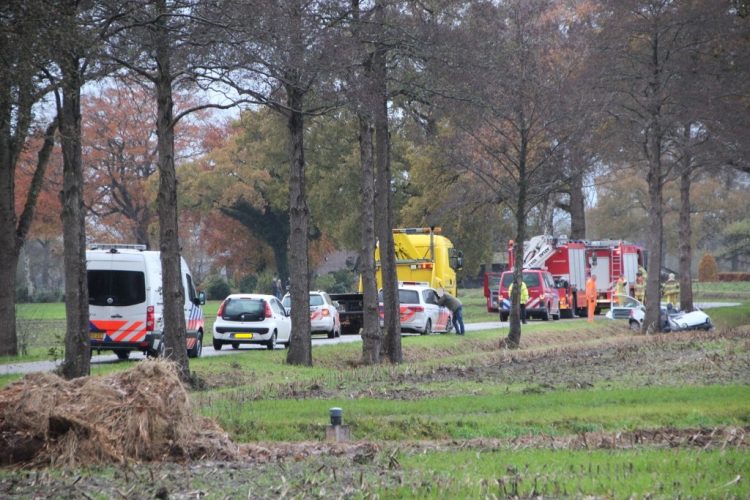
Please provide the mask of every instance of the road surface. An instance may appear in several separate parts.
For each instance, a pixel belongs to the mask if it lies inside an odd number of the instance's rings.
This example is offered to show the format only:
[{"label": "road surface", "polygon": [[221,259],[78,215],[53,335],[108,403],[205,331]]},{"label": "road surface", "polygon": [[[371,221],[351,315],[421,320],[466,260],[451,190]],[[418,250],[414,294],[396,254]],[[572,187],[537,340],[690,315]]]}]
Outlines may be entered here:
[{"label": "road surface", "polygon": [[[15,374],[22,374],[54,370],[62,361],[50,361],[40,361],[0,364],[0,375]],[[266,350],[266,346],[244,346],[236,350],[227,345],[220,351],[215,351],[211,345],[204,345],[202,353],[203,357],[230,355],[249,350]],[[358,335],[348,335],[333,339],[313,337],[312,342],[313,347],[343,343],[360,342],[362,338]],[[507,327],[508,322],[488,321],[489,322],[469,323],[465,325],[467,332]],[[92,365],[98,365],[116,363],[120,360],[111,352],[92,355]],[[728,307],[740,305],[738,303],[720,302],[700,303],[695,305],[703,310],[716,307]],[[130,359],[143,359],[144,354],[133,351]],[[281,345],[276,349],[285,349]],[[416,334],[404,334],[407,336]]]}]

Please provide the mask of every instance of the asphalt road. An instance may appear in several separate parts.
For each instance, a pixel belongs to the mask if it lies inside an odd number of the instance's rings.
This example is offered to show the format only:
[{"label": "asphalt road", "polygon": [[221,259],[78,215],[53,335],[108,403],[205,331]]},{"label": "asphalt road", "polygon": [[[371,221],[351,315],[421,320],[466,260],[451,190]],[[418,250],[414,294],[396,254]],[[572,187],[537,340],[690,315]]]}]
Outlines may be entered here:
[{"label": "asphalt road", "polygon": [[[34,373],[54,370],[62,361],[40,361],[4,364],[0,364],[0,375]],[[220,351],[215,351],[211,345],[204,345],[202,353],[203,357],[231,355],[248,350],[266,350],[266,346],[243,346],[236,350],[227,345]],[[360,342],[362,338],[358,335],[347,335],[334,339],[322,338],[315,336],[312,340],[313,347],[343,343]],[[465,324],[467,332],[485,330],[507,326],[508,322],[490,321],[489,322],[469,323]],[[112,352],[92,356],[92,364],[100,365],[120,362]],[[714,307],[726,307],[739,305],[737,303],[717,302],[715,303],[699,303],[695,305],[703,309],[708,309]],[[144,355],[139,352],[131,352],[131,359],[143,359]],[[282,345],[275,349],[285,349]],[[415,334],[403,334],[406,336]]]}]

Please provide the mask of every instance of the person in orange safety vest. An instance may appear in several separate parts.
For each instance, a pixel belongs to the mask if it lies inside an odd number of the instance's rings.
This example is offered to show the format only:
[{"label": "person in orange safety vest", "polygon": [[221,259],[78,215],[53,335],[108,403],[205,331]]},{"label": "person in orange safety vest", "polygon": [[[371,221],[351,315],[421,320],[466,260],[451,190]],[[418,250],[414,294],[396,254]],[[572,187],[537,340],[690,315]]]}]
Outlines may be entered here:
[{"label": "person in orange safety vest", "polygon": [[592,274],[589,278],[586,283],[586,296],[588,308],[588,322],[593,322],[596,305],[596,301],[598,293],[596,283],[596,275]]}]

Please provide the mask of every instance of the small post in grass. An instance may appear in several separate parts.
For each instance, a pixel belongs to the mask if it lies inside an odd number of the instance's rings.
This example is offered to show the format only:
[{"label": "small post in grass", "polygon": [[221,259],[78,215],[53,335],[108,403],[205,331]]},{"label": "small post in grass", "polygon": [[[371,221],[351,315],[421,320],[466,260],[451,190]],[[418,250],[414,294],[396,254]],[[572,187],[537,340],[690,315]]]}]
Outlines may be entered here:
[{"label": "small post in grass", "polygon": [[344,411],[341,408],[336,407],[329,409],[330,419],[330,425],[327,426],[326,431],[326,440],[339,442],[348,441],[350,438],[350,431],[348,426],[342,424],[343,420],[342,416]]}]

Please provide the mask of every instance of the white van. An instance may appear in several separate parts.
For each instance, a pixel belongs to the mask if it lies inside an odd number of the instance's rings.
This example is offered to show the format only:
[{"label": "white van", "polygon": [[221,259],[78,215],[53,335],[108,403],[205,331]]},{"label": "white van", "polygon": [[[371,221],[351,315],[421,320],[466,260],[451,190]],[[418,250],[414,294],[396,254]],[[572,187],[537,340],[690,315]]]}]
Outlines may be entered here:
[{"label": "white van", "polygon": [[[138,350],[155,357],[164,353],[163,330],[162,268],[159,251],[146,251],[145,245],[94,244],[86,251],[90,325],[90,345],[92,351],[111,350],[121,359],[127,359],[131,351]],[[196,295],[191,274],[185,260],[181,258],[181,271],[185,302],[184,306],[187,335],[188,356],[194,358],[201,356],[204,330],[204,317],[200,306],[206,303],[204,294]]]}]

